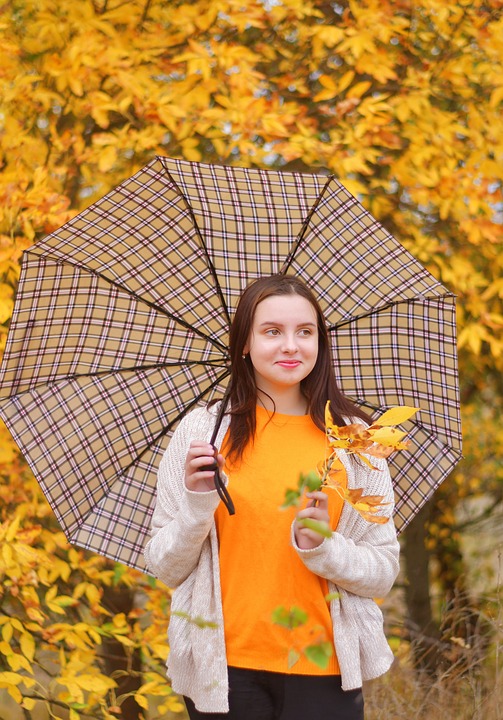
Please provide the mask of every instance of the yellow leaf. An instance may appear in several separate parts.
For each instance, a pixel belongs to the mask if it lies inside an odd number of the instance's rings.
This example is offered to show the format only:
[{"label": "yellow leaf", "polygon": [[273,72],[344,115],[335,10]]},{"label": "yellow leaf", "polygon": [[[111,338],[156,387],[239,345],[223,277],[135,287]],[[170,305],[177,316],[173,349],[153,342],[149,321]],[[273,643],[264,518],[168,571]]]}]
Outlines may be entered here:
[{"label": "yellow leaf", "polygon": [[459,334],[458,340],[458,344],[460,348],[468,345],[474,355],[479,355],[481,351],[482,342],[487,340],[488,336],[486,328],[477,323],[473,322],[466,325]]},{"label": "yellow leaf", "polygon": [[93,628],[90,625],[87,631],[87,632],[90,637],[96,644],[96,645],[100,645],[102,643],[102,639],[98,632]]},{"label": "yellow leaf", "polygon": [[54,586],[48,590],[45,596],[45,599],[46,603],[52,602],[51,601],[56,597],[58,587]]},{"label": "yellow leaf", "polygon": [[386,426],[384,427],[380,427],[376,430],[370,429],[371,436],[374,441],[379,443],[382,445],[394,445],[402,439],[406,434],[406,432],[398,430],[395,428]]},{"label": "yellow leaf", "polygon": [[13,288],[5,283],[0,283],[0,324],[5,323],[11,317],[13,308]]},{"label": "yellow leaf", "polygon": [[25,696],[21,705],[24,709],[28,711],[32,711],[35,707],[36,703],[36,700],[32,698],[26,697]]},{"label": "yellow leaf", "polygon": [[0,674],[0,687],[5,688],[14,685],[14,686],[20,684],[24,682],[24,677],[20,674],[8,671],[2,671]]},{"label": "yellow leaf", "polygon": [[157,695],[164,694],[165,684],[160,685],[159,680],[152,680],[145,683],[139,688],[137,692],[142,695],[153,694]]},{"label": "yellow leaf", "polygon": [[135,642],[128,638],[122,635],[114,635],[114,638],[119,642],[126,647],[134,647],[136,646]]},{"label": "yellow leaf", "polygon": [[112,169],[117,159],[117,149],[110,145],[105,148],[99,152],[98,166],[100,171],[105,173]]},{"label": "yellow leaf", "polygon": [[126,631],[127,631],[128,627],[125,613],[119,613],[113,616],[112,622],[115,628],[120,628]]},{"label": "yellow leaf", "polygon": [[33,673],[33,669],[27,659],[22,654],[12,652],[7,658],[8,663],[12,670],[16,672],[21,669],[23,669],[29,673]]},{"label": "yellow leaf", "polygon": [[[4,433],[2,433],[0,444],[0,465],[11,465],[14,461],[16,457],[16,449],[13,444],[11,440],[10,435],[7,436],[7,432],[5,432],[6,438],[3,437]],[[0,316],[2,311],[1,308],[1,302],[0,305]],[[0,429],[3,429],[2,424],[0,424]]]},{"label": "yellow leaf", "polygon": [[165,702],[158,706],[158,710],[161,714],[170,712],[175,713],[179,713],[185,710],[185,706],[178,700],[174,697],[169,697]]},{"label": "yellow leaf", "polygon": [[84,94],[82,82],[79,78],[77,78],[70,70],[68,80],[68,84],[72,92],[76,95],[80,97]]},{"label": "yellow leaf", "polygon": [[347,94],[347,98],[360,98],[371,86],[371,82],[367,81],[363,81],[358,83],[357,83],[349,88]]},{"label": "yellow leaf", "polygon": [[11,655],[13,651],[9,643],[9,640],[4,640],[0,641],[0,654],[7,656]]},{"label": "yellow leaf", "polygon": [[163,660],[166,659],[169,651],[169,647],[167,643],[159,642],[151,642],[150,645],[152,651],[155,655]]},{"label": "yellow leaf", "polygon": [[360,511],[360,515],[369,522],[377,524],[385,524],[389,521],[389,517],[380,515],[376,515],[369,513],[364,512],[366,511]]},{"label": "yellow leaf", "polygon": [[22,695],[19,689],[15,686],[11,685],[7,687],[7,691],[10,696],[14,699],[14,701],[21,705],[22,701]]},{"label": "yellow leaf", "polygon": [[350,85],[353,80],[355,76],[354,71],[350,70],[343,75],[338,83],[339,93],[346,89]]},{"label": "yellow leaf", "polygon": [[369,512],[375,512],[389,503],[383,503],[384,496],[374,495],[363,496],[361,490],[359,490],[360,495],[356,498],[351,498],[351,493],[356,491],[347,490],[349,501],[353,503],[356,509],[362,509]]},{"label": "yellow leaf", "polygon": [[193,138],[187,138],[181,142],[182,149],[184,158],[190,161],[201,162],[202,156],[198,148],[198,141]]},{"label": "yellow leaf", "polygon": [[144,709],[147,710],[149,709],[149,704],[147,699],[142,695],[138,693],[135,693],[134,698],[137,704]]},{"label": "yellow leaf", "polygon": [[2,556],[5,567],[8,568],[12,565],[13,561],[13,555],[12,546],[10,545],[4,544],[2,547]]},{"label": "yellow leaf", "polygon": [[19,530],[20,522],[21,522],[21,518],[18,514],[8,528],[5,538],[7,542],[12,542],[15,538]]},{"label": "yellow leaf", "polygon": [[86,590],[86,596],[90,603],[97,603],[100,601],[102,593],[101,593],[100,589],[88,582]]},{"label": "yellow leaf", "polygon": [[113,688],[116,687],[116,682],[112,679],[102,675],[80,674],[75,677],[74,681],[81,689],[91,692],[104,693]]},{"label": "yellow leaf", "polygon": [[[7,617],[7,623],[5,623],[2,629],[2,637],[5,642],[5,643],[9,643],[12,637],[13,633],[13,628],[12,623],[9,622]],[[0,652],[4,652],[1,649],[1,643],[0,645]]]},{"label": "yellow leaf", "polygon": [[373,426],[390,426],[397,425],[406,421],[412,417],[420,409],[407,406],[399,406],[390,409],[383,414],[378,420],[374,421]]},{"label": "yellow leaf", "polygon": [[330,99],[337,95],[339,91],[337,84],[334,81],[332,77],[325,75],[321,75],[318,79],[319,82],[325,89],[317,93],[313,98],[314,102],[318,102]]},{"label": "yellow leaf", "polygon": [[496,109],[503,100],[503,84],[493,90],[490,100],[490,106]]},{"label": "yellow leaf", "polygon": [[25,633],[20,637],[20,644],[21,650],[26,658],[33,662],[35,651],[35,641],[32,635]]}]

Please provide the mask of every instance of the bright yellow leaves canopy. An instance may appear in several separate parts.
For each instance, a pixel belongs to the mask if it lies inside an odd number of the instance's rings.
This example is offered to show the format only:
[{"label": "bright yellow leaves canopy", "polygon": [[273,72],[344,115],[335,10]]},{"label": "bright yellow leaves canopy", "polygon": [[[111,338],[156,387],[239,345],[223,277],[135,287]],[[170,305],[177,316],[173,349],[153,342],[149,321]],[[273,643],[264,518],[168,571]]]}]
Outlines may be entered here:
[{"label": "bright yellow leaves canopy", "polygon": [[[500,0],[446,2],[442,0],[373,0],[332,2],[289,0],[267,3],[260,0],[206,0],[163,3],[156,0],[99,1],[13,0],[0,10],[0,153],[0,253],[15,254],[114,186],[157,153],[204,161],[334,172],[411,251],[460,297],[460,344],[477,384],[489,373],[503,371],[503,351],[501,186],[503,178],[501,114],[503,98],[503,23]],[[12,307],[12,291],[0,286],[0,321],[6,323]],[[4,283],[15,283],[16,270],[10,267]],[[470,364],[477,355],[477,370]]]}]

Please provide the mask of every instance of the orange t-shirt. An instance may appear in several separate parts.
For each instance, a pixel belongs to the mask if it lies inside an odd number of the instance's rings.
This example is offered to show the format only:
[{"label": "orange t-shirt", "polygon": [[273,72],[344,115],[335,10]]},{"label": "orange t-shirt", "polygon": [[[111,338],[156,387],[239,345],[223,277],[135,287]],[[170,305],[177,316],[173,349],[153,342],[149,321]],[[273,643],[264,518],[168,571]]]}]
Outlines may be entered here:
[{"label": "orange t-shirt", "polygon": [[[314,470],[326,455],[325,434],[317,428],[309,416],[274,415],[257,406],[257,424],[254,442],[246,448],[240,463],[234,466],[227,464],[225,470],[229,477],[229,487],[237,513],[231,517],[221,503],[215,516],[219,540],[221,581],[226,647],[228,664],[237,667],[309,675],[340,674],[333,643],[332,621],[327,600],[328,582],[307,569],[292,546],[290,539],[291,525],[298,508],[280,509],[287,489],[297,487],[300,472]],[[290,630],[273,623],[273,611],[280,606],[301,608],[309,615],[305,626]],[[327,669],[323,670],[305,657],[302,651],[306,646],[324,641],[331,642],[333,651]],[[331,527],[336,529],[343,503],[337,492],[327,489]],[[289,651],[301,656],[289,669]],[[341,482],[345,485],[345,474],[341,464]],[[225,457],[226,438],[221,449]]]}]

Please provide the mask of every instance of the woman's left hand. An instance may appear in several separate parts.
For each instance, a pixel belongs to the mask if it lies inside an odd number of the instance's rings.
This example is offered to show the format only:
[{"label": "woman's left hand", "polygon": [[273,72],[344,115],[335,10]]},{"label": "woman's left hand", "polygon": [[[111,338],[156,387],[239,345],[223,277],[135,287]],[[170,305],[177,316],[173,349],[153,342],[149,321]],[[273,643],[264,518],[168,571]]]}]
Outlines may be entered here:
[{"label": "woman's left hand", "polygon": [[297,514],[294,526],[294,532],[297,545],[301,549],[311,549],[319,546],[325,538],[319,533],[303,526],[297,521],[308,518],[319,522],[323,522],[329,525],[330,521],[328,510],[328,497],[323,491],[315,491],[306,493],[306,497],[311,501],[306,508],[302,510]]}]

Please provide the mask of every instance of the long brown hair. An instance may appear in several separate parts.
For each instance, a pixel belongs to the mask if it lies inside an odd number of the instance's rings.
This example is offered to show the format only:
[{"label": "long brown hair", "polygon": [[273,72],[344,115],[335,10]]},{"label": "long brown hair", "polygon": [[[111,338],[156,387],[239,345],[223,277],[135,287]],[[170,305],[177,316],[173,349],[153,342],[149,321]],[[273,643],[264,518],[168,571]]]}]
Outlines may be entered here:
[{"label": "long brown hair", "polygon": [[308,376],[301,381],[301,390],[308,403],[308,411],[313,421],[320,430],[325,430],[324,415],[326,402],[330,399],[330,407],[334,423],[338,425],[346,425],[345,418],[358,418],[370,423],[370,417],[339,390],[335,377],[328,334],[324,317],[318,302],[309,288],[300,280],[293,276],[278,274],[256,280],[244,290],[237,307],[230,331],[230,355],[232,372],[230,383],[230,422],[228,454],[232,460],[239,460],[248,442],[253,439],[256,427],[256,415],[257,389],[253,366],[248,355],[243,357],[244,349],[249,339],[256,309],[259,303],[271,296],[284,295],[298,295],[307,299],[316,311],[318,329],[318,353],[315,366]]}]

